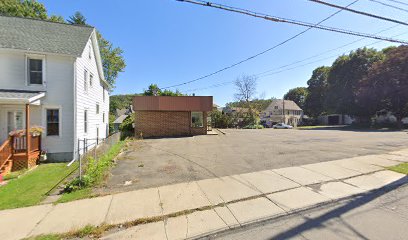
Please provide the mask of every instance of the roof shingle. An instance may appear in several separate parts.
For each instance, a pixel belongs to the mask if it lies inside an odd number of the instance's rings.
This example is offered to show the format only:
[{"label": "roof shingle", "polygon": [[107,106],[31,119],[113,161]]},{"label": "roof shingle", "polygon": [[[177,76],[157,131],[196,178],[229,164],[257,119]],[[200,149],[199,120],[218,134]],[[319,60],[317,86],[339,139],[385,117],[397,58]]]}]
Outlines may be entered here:
[{"label": "roof shingle", "polygon": [[53,53],[80,56],[85,48],[86,44],[94,29],[93,27],[72,25],[68,24],[50,22],[48,21],[25,18],[4,16],[0,15],[0,48],[25,50],[48,53]]}]

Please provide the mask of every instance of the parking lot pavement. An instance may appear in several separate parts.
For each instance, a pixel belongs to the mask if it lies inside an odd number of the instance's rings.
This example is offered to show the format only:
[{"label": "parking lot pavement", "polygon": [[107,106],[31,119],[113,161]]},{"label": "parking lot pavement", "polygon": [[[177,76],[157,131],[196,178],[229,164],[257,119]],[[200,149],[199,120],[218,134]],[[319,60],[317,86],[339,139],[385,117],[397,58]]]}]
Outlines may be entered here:
[{"label": "parking lot pavement", "polygon": [[[112,193],[140,189],[196,180],[220,177],[257,171],[309,164],[373,154],[380,154],[392,151],[397,151],[406,146],[408,139],[408,132],[401,132],[334,130],[276,130],[272,129],[254,130],[246,130],[226,129],[224,134],[217,135],[174,138],[150,139],[131,142],[127,150],[120,156],[116,166],[112,171],[106,187],[100,190],[105,193]],[[353,166],[358,170],[358,165]]]}]

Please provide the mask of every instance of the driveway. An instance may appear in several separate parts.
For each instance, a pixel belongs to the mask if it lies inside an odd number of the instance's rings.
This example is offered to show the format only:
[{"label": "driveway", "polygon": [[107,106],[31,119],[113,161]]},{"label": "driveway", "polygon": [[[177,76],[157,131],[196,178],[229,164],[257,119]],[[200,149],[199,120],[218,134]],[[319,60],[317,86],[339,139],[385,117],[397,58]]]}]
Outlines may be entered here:
[{"label": "driveway", "polygon": [[400,149],[407,146],[408,138],[407,132],[358,131],[334,130],[276,130],[272,129],[254,130],[244,130],[226,129],[224,135],[153,139],[138,140],[131,142],[125,152],[119,157],[116,167],[111,171],[106,187],[100,190],[105,193],[120,192],[190,181],[258,171],[268,169],[272,169],[340,159],[357,156],[382,153]]}]

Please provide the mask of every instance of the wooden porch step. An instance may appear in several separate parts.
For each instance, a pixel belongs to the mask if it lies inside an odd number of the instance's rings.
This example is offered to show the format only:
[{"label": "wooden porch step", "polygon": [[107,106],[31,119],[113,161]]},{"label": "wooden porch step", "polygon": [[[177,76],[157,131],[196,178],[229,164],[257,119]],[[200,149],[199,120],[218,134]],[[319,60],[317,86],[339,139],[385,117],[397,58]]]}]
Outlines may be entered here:
[{"label": "wooden porch step", "polygon": [[0,172],[2,175],[3,176],[4,176],[10,173],[12,169],[13,163],[12,159],[10,159],[6,161],[3,165],[0,170]]}]

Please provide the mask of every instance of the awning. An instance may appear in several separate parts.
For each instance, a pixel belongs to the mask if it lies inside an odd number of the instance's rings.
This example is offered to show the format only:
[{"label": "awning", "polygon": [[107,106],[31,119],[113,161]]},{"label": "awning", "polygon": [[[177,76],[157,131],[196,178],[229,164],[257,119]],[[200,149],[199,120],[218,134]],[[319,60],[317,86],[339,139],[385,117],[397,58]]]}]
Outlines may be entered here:
[{"label": "awning", "polygon": [[18,90],[0,89],[0,104],[39,104],[39,100],[43,97],[45,96],[45,92],[37,91],[22,90]]}]

